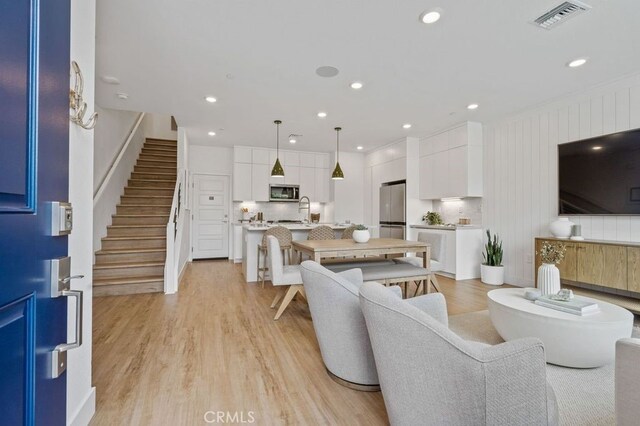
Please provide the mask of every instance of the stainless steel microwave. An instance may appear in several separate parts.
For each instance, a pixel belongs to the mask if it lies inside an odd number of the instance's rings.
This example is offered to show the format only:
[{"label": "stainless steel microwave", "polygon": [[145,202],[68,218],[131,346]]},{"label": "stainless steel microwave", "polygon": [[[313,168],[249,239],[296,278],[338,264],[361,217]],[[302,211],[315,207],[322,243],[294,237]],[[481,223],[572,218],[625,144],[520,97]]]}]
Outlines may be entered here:
[{"label": "stainless steel microwave", "polygon": [[269,200],[272,202],[299,202],[300,194],[299,185],[288,185],[276,184],[278,185],[270,184],[269,187]]}]

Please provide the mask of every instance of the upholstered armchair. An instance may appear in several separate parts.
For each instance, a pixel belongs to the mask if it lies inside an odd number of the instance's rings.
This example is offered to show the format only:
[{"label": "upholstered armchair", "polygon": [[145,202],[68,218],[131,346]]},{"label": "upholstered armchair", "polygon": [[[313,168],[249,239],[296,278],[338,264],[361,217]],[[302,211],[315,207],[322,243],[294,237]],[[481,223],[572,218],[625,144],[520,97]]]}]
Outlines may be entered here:
[{"label": "upholstered armchair", "polygon": [[[447,325],[424,312],[421,307],[409,304],[378,283],[364,283],[360,288],[360,300],[371,342],[388,416],[392,425],[555,425],[558,418],[556,399],[552,389],[547,385],[544,349],[541,341],[533,338],[521,339],[494,346],[464,340],[448,329]],[[437,294],[441,298],[429,300],[441,305],[439,312],[446,311],[444,296]],[[431,305],[428,310],[435,311]]]},{"label": "upholstered armchair", "polygon": [[640,339],[634,338],[619,339],[616,344],[615,379],[615,390],[616,418],[618,426],[628,426],[637,425],[640,420],[640,405],[639,401],[640,393]]},{"label": "upholstered armchair", "polygon": [[[369,337],[358,299],[358,292],[363,281],[361,269],[353,269],[337,273],[331,271],[313,261],[306,261],[301,264],[301,273],[306,295],[323,361],[331,377],[340,384],[359,390],[379,390],[379,383]],[[411,299],[408,303],[414,304],[430,312],[445,324],[447,321],[446,308],[442,309],[443,305],[434,302],[434,296],[436,300],[442,295],[428,295]],[[401,290],[397,285],[388,289],[395,297],[401,298]]]}]

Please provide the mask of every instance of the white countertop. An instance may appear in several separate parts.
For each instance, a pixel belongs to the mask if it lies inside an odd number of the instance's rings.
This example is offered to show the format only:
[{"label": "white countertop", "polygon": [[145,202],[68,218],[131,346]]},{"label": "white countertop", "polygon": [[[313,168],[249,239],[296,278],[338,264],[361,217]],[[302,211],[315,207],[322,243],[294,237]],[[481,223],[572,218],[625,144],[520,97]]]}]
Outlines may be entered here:
[{"label": "white countertop", "polygon": [[456,225],[452,226],[438,225],[416,224],[409,225],[411,228],[424,229],[448,230],[463,230],[478,229],[482,229],[482,227],[478,225]]},{"label": "white countertop", "polygon": [[270,228],[277,226],[282,226],[292,231],[308,231],[314,228],[319,226],[324,225],[328,226],[335,230],[341,230],[345,229],[350,225],[339,225],[327,223],[321,223],[319,224],[266,224],[262,225],[256,224],[242,224],[243,228],[249,231],[264,231]]}]

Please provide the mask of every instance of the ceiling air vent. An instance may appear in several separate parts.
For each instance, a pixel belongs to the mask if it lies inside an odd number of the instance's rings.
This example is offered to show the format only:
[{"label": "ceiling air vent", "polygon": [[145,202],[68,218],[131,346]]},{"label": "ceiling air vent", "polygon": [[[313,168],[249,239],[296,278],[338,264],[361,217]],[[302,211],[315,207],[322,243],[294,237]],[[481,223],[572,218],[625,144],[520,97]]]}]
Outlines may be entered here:
[{"label": "ceiling air vent", "polygon": [[549,30],[571,18],[591,9],[591,6],[576,0],[564,2],[541,16],[537,18],[533,21],[534,24],[541,28]]}]

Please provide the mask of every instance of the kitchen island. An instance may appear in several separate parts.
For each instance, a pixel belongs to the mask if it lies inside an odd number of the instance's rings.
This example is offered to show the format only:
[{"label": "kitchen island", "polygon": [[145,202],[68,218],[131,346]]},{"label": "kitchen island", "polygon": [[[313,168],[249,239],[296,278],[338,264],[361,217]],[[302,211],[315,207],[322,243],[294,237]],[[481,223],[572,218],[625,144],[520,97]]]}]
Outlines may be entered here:
[{"label": "kitchen island", "polygon": [[257,247],[261,243],[265,231],[270,228],[276,226],[283,226],[291,230],[293,240],[306,240],[309,232],[314,228],[321,225],[329,226],[334,230],[336,238],[341,238],[342,232],[350,225],[320,224],[248,224],[242,226],[242,269],[246,282],[257,282],[257,258],[258,254]]},{"label": "kitchen island", "polygon": [[413,240],[417,240],[419,232],[424,231],[444,235],[445,245],[444,259],[440,260],[443,266],[443,270],[436,273],[460,280],[480,278],[480,264],[482,263],[483,239],[483,230],[481,226],[477,225],[439,225],[413,224],[409,226],[409,239]]}]

